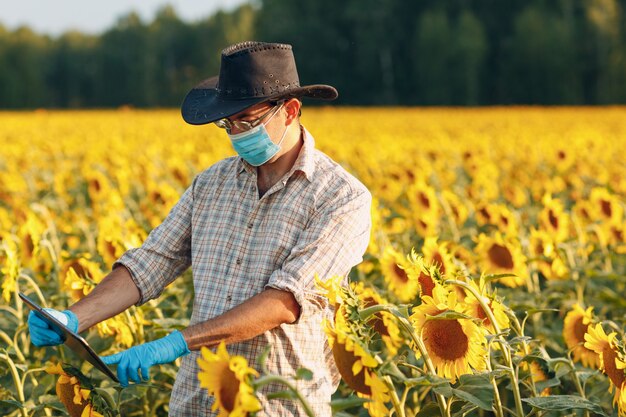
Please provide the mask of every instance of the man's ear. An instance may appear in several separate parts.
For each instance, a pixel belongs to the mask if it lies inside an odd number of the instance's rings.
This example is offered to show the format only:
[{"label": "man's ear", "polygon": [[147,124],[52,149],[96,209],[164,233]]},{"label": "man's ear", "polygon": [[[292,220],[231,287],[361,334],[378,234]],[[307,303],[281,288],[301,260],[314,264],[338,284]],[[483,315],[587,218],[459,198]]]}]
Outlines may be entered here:
[{"label": "man's ear", "polygon": [[302,103],[296,98],[292,98],[285,102],[284,107],[287,112],[287,124],[291,124],[299,116]]}]

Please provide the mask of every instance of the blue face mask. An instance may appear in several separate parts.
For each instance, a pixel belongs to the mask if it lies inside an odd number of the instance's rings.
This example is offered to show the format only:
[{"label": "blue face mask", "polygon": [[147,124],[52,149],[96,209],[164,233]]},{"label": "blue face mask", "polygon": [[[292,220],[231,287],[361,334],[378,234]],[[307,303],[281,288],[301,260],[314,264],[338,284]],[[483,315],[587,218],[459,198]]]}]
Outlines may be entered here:
[{"label": "blue face mask", "polygon": [[251,129],[241,133],[228,135],[236,152],[247,162],[253,166],[258,166],[262,165],[268,161],[280,151],[282,142],[287,132],[288,126],[286,128],[278,144],[273,143],[263,123]]}]

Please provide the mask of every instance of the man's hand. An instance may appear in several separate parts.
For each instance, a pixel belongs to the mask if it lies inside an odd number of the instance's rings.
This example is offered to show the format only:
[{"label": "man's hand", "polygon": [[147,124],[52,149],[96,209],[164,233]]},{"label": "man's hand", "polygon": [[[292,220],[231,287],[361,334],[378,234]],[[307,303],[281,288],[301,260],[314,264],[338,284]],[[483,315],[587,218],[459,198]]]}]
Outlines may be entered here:
[{"label": "man's hand", "polygon": [[[63,343],[61,336],[61,332],[55,327],[51,326],[45,321],[35,312],[31,311],[28,317],[28,325],[32,343],[36,346],[40,347],[45,346],[54,346]],[[48,308],[43,309],[71,330],[77,332],[79,324],[77,316],[72,312],[68,310],[60,311]]]},{"label": "man's hand", "polygon": [[[124,387],[128,386],[129,379],[137,383],[142,380],[149,380],[149,368],[154,365],[169,363],[175,361],[178,357],[191,353],[181,332],[176,330],[167,336],[163,338],[147,343],[133,347],[123,352],[108,356],[102,357],[103,362],[108,365],[117,364],[117,372],[121,385]],[[141,373],[137,372],[140,368]]]}]

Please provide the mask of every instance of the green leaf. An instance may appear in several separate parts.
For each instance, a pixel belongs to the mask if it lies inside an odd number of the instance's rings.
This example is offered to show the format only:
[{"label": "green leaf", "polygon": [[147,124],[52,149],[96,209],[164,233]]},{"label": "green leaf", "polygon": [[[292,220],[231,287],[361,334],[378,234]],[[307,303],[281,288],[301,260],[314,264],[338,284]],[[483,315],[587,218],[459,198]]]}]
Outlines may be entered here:
[{"label": "green leaf", "polygon": [[10,407],[21,408],[19,409],[24,408],[24,406],[21,402],[14,400],[0,400],[0,404],[2,405],[6,405]]},{"label": "green leaf", "polygon": [[455,311],[450,310],[433,316],[428,316],[427,320],[429,321],[434,320],[446,320],[467,319],[472,319],[472,317],[466,315]]},{"label": "green leaf", "polygon": [[532,407],[548,411],[568,411],[574,409],[581,409],[588,410],[603,416],[609,417],[600,406],[588,400],[578,396],[568,395],[552,395],[554,396],[527,398],[521,400],[531,405]]},{"label": "green leaf", "polygon": [[355,407],[362,407],[363,404],[368,402],[372,400],[352,396],[347,398],[333,399],[330,404],[333,416],[337,412],[343,410]]},{"label": "green leaf", "polygon": [[312,380],[313,376],[313,372],[306,368],[299,368],[296,372],[295,378],[298,380],[304,380],[308,381]]},{"label": "green leaf", "polygon": [[280,391],[272,393],[270,393],[266,395],[267,399],[285,399],[294,400],[298,398],[296,396],[292,391],[288,390],[283,390],[285,391]]},{"label": "green leaf", "polygon": [[494,392],[488,374],[476,374],[474,375],[462,375],[459,379],[459,383],[458,387],[452,389],[453,394],[458,397],[484,410],[491,411],[494,398]]},{"label": "green leaf", "polygon": [[430,402],[432,403],[429,403],[419,411],[416,415],[416,417],[441,417],[441,411],[436,403]]}]

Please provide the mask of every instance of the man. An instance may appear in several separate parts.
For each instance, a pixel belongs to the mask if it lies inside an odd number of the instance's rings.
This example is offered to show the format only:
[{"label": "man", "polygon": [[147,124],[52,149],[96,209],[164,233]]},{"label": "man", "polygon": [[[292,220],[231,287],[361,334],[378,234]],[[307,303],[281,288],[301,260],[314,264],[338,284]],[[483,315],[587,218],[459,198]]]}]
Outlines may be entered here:
[{"label": "man", "polygon": [[[112,272],[87,296],[63,312],[53,312],[79,332],[134,306],[159,296],[163,289],[191,265],[193,273],[195,296],[190,326],[183,330],[102,359],[109,364],[117,364],[117,373],[122,384],[148,378],[148,370],[151,365],[171,362],[183,356],[170,401],[171,416],[209,415],[213,399],[199,386],[197,362],[200,346],[214,347],[224,340],[231,354],[243,355],[252,364],[267,345],[271,346],[267,367],[273,374],[292,375],[303,366],[313,371],[313,380],[299,382],[299,388],[318,416],[330,416],[329,400],[340,379],[321,324],[323,318],[332,317],[331,306],[315,292],[314,277],[316,273],[322,278],[346,274],[360,261],[369,240],[371,196],[364,186],[328,157],[314,148],[313,138],[300,123],[301,96],[331,100],[337,97],[336,89],[326,85],[300,86],[291,46],[285,44],[246,42],[227,47],[222,53],[219,76],[203,81],[188,94],[182,105],[182,116],[187,123],[200,125],[214,122],[225,130],[239,156],[220,161],[197,176],[161,225],[153,230],[142,247],[128,251],[114,264]],[[264,389],[260,398],[267,416],[304,415],[303,409],[294,401],[266,398]],[[32,314],[29,321],[33,343],[43,345],[59,343],[58,336]]]}]

